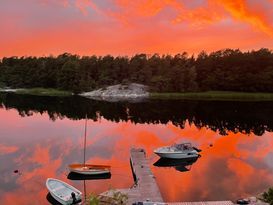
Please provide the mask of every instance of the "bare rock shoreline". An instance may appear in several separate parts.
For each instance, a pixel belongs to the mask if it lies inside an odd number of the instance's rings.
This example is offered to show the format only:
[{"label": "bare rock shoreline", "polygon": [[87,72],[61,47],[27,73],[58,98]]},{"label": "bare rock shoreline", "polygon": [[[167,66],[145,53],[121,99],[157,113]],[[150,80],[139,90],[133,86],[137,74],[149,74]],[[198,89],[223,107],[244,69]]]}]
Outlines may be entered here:
[{"label": "bare rock shoreline", "polygon": [[130,83],[132,84],[125,84],[127,85],[122,84],[112,85],[114,86],[109,86],[105,88],[101,88],[90,92],[86,92],[79,94],[81,96],[93,99],[100,100],[112,101],[129,100],[137,100],[144,99],[149,97],[148,86],[147,86],[140,84],[134,83]]}]

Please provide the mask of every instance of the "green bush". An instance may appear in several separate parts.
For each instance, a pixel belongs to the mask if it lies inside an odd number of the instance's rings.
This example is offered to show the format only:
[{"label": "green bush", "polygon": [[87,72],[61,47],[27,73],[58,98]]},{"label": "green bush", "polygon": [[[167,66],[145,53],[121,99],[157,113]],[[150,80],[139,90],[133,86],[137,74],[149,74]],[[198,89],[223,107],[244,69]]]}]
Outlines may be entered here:
[{"label": "green bush", "polygon": [[99,205],[99,201],[98,196],[91,194],[89,198],[89,202],[88,200],[89,204],[90,205]]}]

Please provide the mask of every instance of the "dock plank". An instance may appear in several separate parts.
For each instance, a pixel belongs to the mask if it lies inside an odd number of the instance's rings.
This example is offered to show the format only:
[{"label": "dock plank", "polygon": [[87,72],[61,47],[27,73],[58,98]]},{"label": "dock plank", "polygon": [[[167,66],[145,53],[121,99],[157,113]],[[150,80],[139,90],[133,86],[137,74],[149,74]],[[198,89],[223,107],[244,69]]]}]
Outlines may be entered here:
[{"label": "dock plank", "polygon": [[199,202],[174,202],[166,203],[150,202],[144,202],[143,205],[235,205],[230,201],[203,201]]}]

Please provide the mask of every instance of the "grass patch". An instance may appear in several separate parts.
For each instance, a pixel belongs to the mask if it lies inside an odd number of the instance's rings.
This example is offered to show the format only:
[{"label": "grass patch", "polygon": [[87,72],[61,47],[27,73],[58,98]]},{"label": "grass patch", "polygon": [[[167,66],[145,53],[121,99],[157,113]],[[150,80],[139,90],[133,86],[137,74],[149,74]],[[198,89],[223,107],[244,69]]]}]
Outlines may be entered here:
[{"label": "grass patch", "polygon": [[111,196],[106,196],[91,194],[87,200],[87,205],[123,205],[127,204],[128,198],[127,194],[125,194],[119,191],[114,190],[110,190]]},{"label": "grass patch", "polygon": [[92,194],[88,197],[90,198],[86,201],[89,202],[85,204],[94,205],[99,205],[100,201],[97,195],[93,194]]},{"label": "grass patch", "polygon": [[208,91],[206,92],[197,92],[177,93],[151,93],[150,96],[153,99],[180,99],[199,100],[206,100],[227,101],[273,101],[273,93],[257,93],[239,92],[219,91]]},{"label": "grass patch", "polygon": [[28,89],[19,89],[14,93],[19,94],[29,95],[44,96],[71,96],[72,94],[72,92],[68,91],[59,90],[51,88],[32,88]]}]

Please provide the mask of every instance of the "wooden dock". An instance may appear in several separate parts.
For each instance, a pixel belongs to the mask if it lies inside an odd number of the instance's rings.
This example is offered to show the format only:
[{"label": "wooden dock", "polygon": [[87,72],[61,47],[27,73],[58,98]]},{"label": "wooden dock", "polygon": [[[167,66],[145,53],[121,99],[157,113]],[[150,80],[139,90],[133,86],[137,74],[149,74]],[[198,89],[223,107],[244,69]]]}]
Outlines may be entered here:
[{"label": "wooden dock", "polygon": [[[164,202],[159,189],[156,182],[155,177],[151,171],[149,163],[146,157],[145,149],[135,149],[135,148],[130,151],[131,156],[130,160],[132,171],[135,183],[133,187],[127,189],[123,189],[109,190],[99,195],[102,197],[106,197],[108,199],[113,197],[115,191],[118,191],[122,193],[127,195],[128,197],[127,205],[186,205],[235,205],[230,201],[211,201],[189,202]],[[250,205],[269,205],[269,204],[259,201],[250,201]],[[105,203],[109,205],[109,202]]]},{"label": "wooden dock", "polygon": [[[201,202],[172,202],[168,203],[168,202],[163,203],[151,202],[143,202],[139,204],[144,205],[236,205],[230,201],[203,201]],[[268,205],[270,204],[263,202],[260,201],[256,202],[250,202],[249,205]]]},{"label": "wooden dock", "polygon": [[133,176],[134,176],[135,184],[131,189],[121,190],[128,195],[128,204],[158,205],[233,205],[232,201],[223,201],[201,202],[186,202],[170,203],[164,202],[159,189],[156,182],[155,177],[151,171],[150,167],[149,162],[146,157],[145,149],[137,149],[133,148],[130,152],[131,155],[130,160]]},{"label": "wooden dock", "polygon": [[130,160],[133,174],[135,182],[134,191],[137,192],[137,195],[133,195],[136,197],[133,197],[133,202],[146,201],[150,201],[163,202],[163,200],[159,189],[156,182],[155,177],[151,171],[149,163],[146,157],[146,154],[144,149],[131,149],[131,155]]}]

